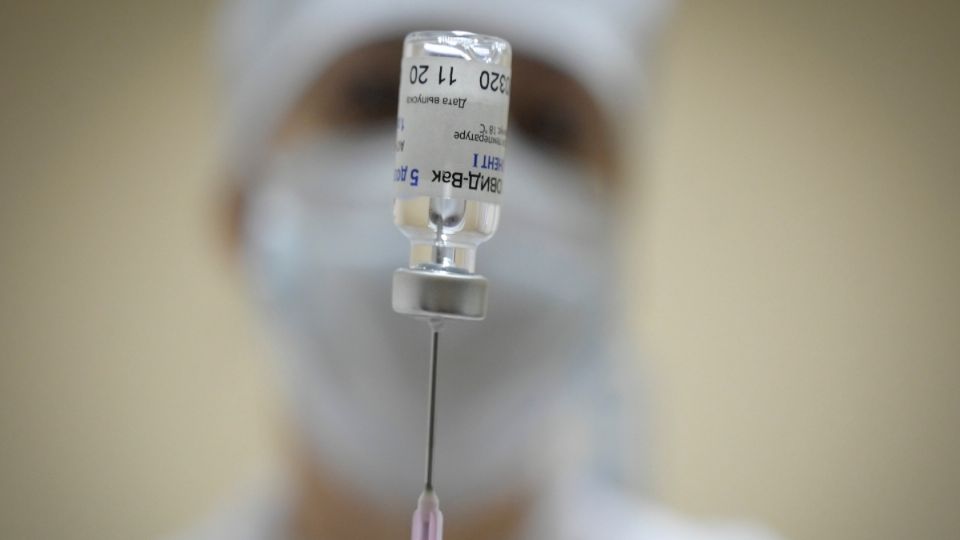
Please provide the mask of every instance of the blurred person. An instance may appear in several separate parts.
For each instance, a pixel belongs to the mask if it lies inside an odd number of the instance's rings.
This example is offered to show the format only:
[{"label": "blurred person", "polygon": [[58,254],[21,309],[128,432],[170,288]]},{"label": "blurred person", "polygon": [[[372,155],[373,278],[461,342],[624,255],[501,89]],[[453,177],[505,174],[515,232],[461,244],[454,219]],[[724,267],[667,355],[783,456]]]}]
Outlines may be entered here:
[{"label": "blurred person", "polygon": [[663,1],[441,2],[238,0],[223,5],[220,31],[228,114],[225,136],[225,168],[231,184],[231,241],[277,343],[279,376],[291,417],[290,460],[283,479],[228,508],[184,537],[200,539],[385,539],[405,536],[421,484],[426,385],[426,329],[423,323],[394,313],[390,306],[392,271],[406,262],[408,243],[391,222],[391,186],[402,37],[410,30],[461,29],[504,37],[514,48],[506,197],[498,237],[482,247],[483,272],[492,283],[486,321],[447,325],[441,347],[435,482],[446,516],[448,539],[538,539],[767,538],[751,526],[695,524],[621,489],[622,444],[615,382],[623,378],[617,359],[630,354],[616,332],[618,196],[624,188],[622,139],[642,92],[642,61],[667,7]]}]

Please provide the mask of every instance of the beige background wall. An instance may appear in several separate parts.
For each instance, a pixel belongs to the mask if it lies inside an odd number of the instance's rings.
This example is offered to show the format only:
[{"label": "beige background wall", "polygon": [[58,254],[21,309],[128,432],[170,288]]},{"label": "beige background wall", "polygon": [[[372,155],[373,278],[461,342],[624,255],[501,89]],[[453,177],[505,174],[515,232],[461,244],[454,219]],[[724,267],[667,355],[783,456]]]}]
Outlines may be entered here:
[{"label": "beige background wall", "polygon": [[[960,484],[960,199],[960,60],[960,12],[949,3],[799,2],[702,2],[684,4],[668,37],[642,165],[648,175],[634,194],[632,321],[641,331],[656,380],[655,442],[657,487],[666,501],[691,514],[756,516],[794,539],[949,538],[960,529],[956,500]],[[263,338],[241,294],[241,282],[219,250],[213,210],[215,97],[205,51],[210,6],[188,1],[142,2],[99,0],[95,2],[6,2],[0,12],[0,538],[112,539],[149,537],[195,519],[261,469],[271,453],[270,401]]]}]

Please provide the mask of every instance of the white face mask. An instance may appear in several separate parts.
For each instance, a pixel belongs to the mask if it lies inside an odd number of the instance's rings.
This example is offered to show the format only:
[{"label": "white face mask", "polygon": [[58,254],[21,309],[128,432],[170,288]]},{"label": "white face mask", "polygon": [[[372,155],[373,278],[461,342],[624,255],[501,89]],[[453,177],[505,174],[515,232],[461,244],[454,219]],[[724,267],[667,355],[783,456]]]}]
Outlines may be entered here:
[{"label": "white face mask", "polygon": [[[428,330],[426,323],[394,313],[390,305],[392,271],[407,263],[409,243],[392,223],[393,131],[386,129],[314,141],[275,156],[261,182],[251,186],[245,230],[245,253],[253,284],[279,335],[283,376],[296,415],[320,461],[341,479],[388,511],[409,512],[422,485],[426,421]],[[557,450],[570,450],[559,438],[569,426],[558,423],[557,410],[573,393],[578,378],[601,355],[600,338],[607,314],[604,303],[611,272],[608,208],[595,193],[595,183],[571,162],[550,157],[513,137],[509,144],[501,225],[494,239],[479,248],[477,269],[490,283],[488,316],[483,322],[447,323],[440,335],[435,484],[449,514],[477,509],[506,492],[538,486],[555,473]]]}]

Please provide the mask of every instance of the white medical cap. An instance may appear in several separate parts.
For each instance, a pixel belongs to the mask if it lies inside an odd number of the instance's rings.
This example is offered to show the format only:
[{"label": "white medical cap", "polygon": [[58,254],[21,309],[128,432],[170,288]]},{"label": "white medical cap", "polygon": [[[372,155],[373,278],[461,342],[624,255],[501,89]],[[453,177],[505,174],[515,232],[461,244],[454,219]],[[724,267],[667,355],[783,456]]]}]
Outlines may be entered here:
[{"label": "white medical cap", "polygon": [[257,163],[267,140],[277,123],[313,80],[340,56],[354,48],[416,30],[439,29],[462,30],[495,35],[510,41],[515,51],[545,61],[577,79],[592,94],[608,117],[621,118],[626,109],[636,104],[642,91],[641,77],[642,61],[668,8],[671,0],[488,0],[465,2],[444,0],[224,0],[218,36],[227,100],[227,119],[224,136],[226,159],[236,172],[243,173]]}]

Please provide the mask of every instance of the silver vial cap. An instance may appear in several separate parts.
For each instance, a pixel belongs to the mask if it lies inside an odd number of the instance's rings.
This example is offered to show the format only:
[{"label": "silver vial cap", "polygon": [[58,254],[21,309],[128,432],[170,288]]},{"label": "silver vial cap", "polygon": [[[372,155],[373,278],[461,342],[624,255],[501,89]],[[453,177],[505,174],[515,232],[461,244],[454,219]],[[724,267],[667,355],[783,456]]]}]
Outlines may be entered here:
[{"label": "silver vial cap", "polygon": [[477,274],[451,272],[436,268],[416,268],[401,268],[395,271],[393,276],[392,297],[393,309],[399,313],[431,319],[442,319],[481,320],[486,316],[487,296],[487,279]]}]

